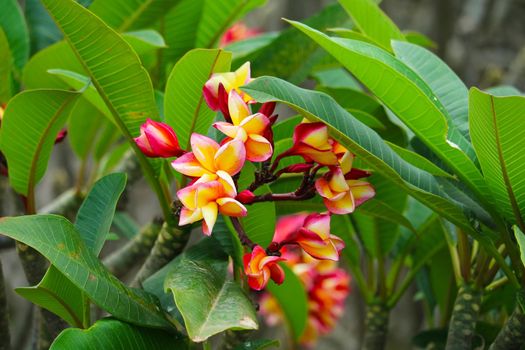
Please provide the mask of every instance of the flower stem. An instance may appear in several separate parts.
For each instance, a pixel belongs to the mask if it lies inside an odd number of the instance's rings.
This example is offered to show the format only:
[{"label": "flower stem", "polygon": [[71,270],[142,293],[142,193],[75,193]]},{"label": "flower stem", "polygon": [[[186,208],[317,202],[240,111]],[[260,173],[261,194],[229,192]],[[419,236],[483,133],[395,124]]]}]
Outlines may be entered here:
[{"label": "flower stem", "polygon": [[247,235],[242,226],[239,219],[236,217],[231,217],[231,221],[236,231],[238,236],[241,243],[251,249],[253,249],[256,245]]}]

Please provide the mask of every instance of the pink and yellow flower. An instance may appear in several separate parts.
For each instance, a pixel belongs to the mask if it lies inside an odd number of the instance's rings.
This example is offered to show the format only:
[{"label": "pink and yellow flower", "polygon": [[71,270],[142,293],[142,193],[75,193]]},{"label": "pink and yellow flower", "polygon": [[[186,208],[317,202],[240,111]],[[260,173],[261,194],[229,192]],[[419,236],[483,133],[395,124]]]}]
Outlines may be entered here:
[{"label": "pink and yellow flower", "polygon": [[278,222],[276,226],[276,231],[272,242],[278,247],[289,244],[297,244],[308,254],[317,259],[338,261],[340,252],[344,247],[344,242],[338,237],[330,233],[330,214],[319,214],[315,213],[310,215],[300,214],[282,217]]},{"label": "pink and yellow flower", "polygon": [[312,123],[304,122],[296,126],[293,137],[293,147],[284,154],[289,155],[298,155],[303,157],[308,162],[312,161],[324,165],[338,165],[338,160],[333,151],[333,148],[328,133],[328,128],[323,122],[316,122]]},{"label": "pink and yellow flower", "polygon": [[247,62],[234,72],[218,73],[214,73],[211,77],[205,84],[203,88],[203,95],[208,105],[212,110],[217,111],[219,110],[219,86],[222,85],[227,93],[234,90],[241,96],[244,101],[249,103],[254,102],[252,98],[241,90],[240,87],[247,84],[251,81],[250,62]]},{"label": "pink and yellow flower", "polygon": [[265,161],[271,157],[273,150],[271,143],[264,136],[270,124],[268,117],[261,113],[252,114],[248,106],[236,91],[234,89],[229,93],[228,104],[229,115],[232,122],[216,122],[213,126],[228,136],[227,140],[232,139],[243,141],[246,151],[246,158],[251,161],[258,162]]},{"label": "pink and yellow flower", "polygon": [[223,171],[219,171],[216,173],[218,180],[210,180],[205,176],[198,180],[193,184],[182,189],[177,192],[177,196],[183,205],[180,215],[179,225],[186,225],[200,220],[204,221],[202,226],[204,234],[211,235],[215,223],[219,212],[224,215],[236,217],[246,216],[247,211],[243,204],[234,199],[236,195],[236,191],[235,186],[229,174]]},{"label": "pink and yellow flower", "polygon": [[[312,259],[307,255],[288,250],[282,254],[286,257],[286,264],[295,272],[302,282],[307,293],[308,301],[308,313],[307,326],[300,339],[301,344],[312,348],[317,341],[318,337],[327,334],[332,330],[344,311],[345,301],[350,291],[350,276],[343,270],[337,267],[337,263],[332,261],[321,261]],[[282,310],[274,298],[269,293],[264,293],[260,300],[261,311],[267,323],[271,326],[279,324],[284,319]]]},{"label": "pink and yellow flower", "polygon": [[168,125],[164,123],[158,122],[148,119],[140,128],[140,136],[134,139],[137,145],[144,154],[149,157],[161,157],[165,158],[172,157],[177,157],[185,153],[180,147],[177,137],[173,129]]},{"label": "pink and yellow flower", "polygon": [[323,198],[324,204],[331,213],[338,214],[345,214],[354,212],[355,208],[371,198],[375,195],[375,191],[370,183],[360,180],[346,180],[342,170],[338,166],[334,168],[316,181],[315,186],[317,191]]},{"label": "pink and yellow flower", "polygon": [[219,46],[222,47],[240,40],[242,40],[259,35],[261,32],[257,29],[247,27],[243,22],[237,22],[230,27],[224,34],[221,39]]},{"label": "pink and yellow flower", "polygon": [[284,259],[278,256],[268,256],[263,248],[257,245],[253,249],[252,253],[245,254],[243,258],[245,272],[248,279],[248,283],[251,288],[255,290],[261,290],[265,288],[270,278],[277,284],[282,284],[285,276],[282,268],[278,264],[279,261],[283,261]]},{"label": "pink and yellow flower", "polygon": [[239,140],[232,140],[222,145],[222,146],[210,138],[193,132],[191,136],[190,141],[192,152],[188,152],[172,162],[173,168],[184,175],[191,177],[204,177],[208,181],[218,180],[218,171],[223,171],[223,176],[228,176],[231,180],[231,177],[239,172],[245,163],[246,153],[243,142]]}]

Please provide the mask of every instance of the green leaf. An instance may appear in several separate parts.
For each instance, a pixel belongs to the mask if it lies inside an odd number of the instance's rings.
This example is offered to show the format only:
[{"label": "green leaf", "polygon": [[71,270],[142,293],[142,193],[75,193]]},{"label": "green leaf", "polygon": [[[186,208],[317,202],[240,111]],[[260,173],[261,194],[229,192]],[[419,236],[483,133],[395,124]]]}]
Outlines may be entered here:
[{"label": "green leaf", "polygon": [[507,218],[518,224],[522,230],[525,226],[523,219],[525,214],[525,166],[525,156],[521,141],[525,135],[525,120],[522,115],[525,107],[525,96],[495,97],[474,88],[470,90],[469,112],[470,130],[473,144],[476,150],[483,173],[496,204],[496,208]]},{"label": "green leaf", "polygon": [[11,186],[19,193],[31,198],[36,184],[43,176],[54,144],[55,138],[67,120],[68,110],[80,95],[76,92],[57,90],[35,90],[23,92],[12,98],[5,111],[1,130],[1,148],[7,160],[9,168],[9,178]]},{"label": "green leaf", "polygon": [[258,339],[260,340],[253,340],[245,342],[237,346],[234,350],[262,350],[266,349],[275,348],[273,347],[279,348],[280,344],[281,343],[277,340]]},{"label": "green leaf", "polygon": [[358,212],[368,216],[376,217],[403,226],[407,228],[413,232],[415,232],[415,229],[410,221],[401,213],[386,203],[377,199],[373,199],[364,203],[358,208]]},{"label": "green leaf", "polygon": [[[338,60],[366,86],[424,142],[475,194],[479,201],[489,207],[492,200],[487,194],[487,186],[479,170],[471,159],[461,149],[471,148],[468,142],[457,132],[450,133],[451,141],[447,139],[448,126],[445,115],[446,111],[432,91],[419,76],[403,63],[380,48],[362,42],[346,39],[330,38],[324,34],[297,22],[290,22],[296,27],[318,43]],[[453,142],[459,140],[465,141],[460,144]]]},{"label": "green leaf", "polygon": [[0,103],[6,103],[10,98],[12,94],[11,91],[11,73],[12,59],[8,41],[2,28],[0,28]]},{"label": "green leaf", "polygon": [[[316,45],[300,35],[292,28],[288,28],[282,32],[273,42],[261,51],[254,57],[250,58],[253,76],[271,75],[297,83],[304,81],[310,72],[312,67],[323,57],[323,54]],[[308,25],[319,30],[324,30],[330,26],[342,25],[348,18],[338,5],[328,6],[319,13],[305,20]]]},{"label": "green leaf", "polygon": [[261,50],[269,45],[279,34],[278,32],[264,32],[266,33],[259,34],[254,37],[251,37],[246,39],[233,42],[223,48],[227,51],[232,52],[233,57],[232,58],[234,62],[233,66],[239,66],[246,61],[248,61],[250,56]]},{"label": "green leaf", "polygon": [[400,147],[393,143],[386,141],[387,144],[402,158],[409,163],[433,175],[438,176],[453,178],[452,176],[440,168],[430,161],[419,154],[405,148]]},{"label": "green leaf", "polygon": [[165,48],[166,44],[161,34],[155,30],[147,29],[148,30],[143,30],[128,32],[123,35],[127,41],[139,55],[153,49],[161,48]]},{"label": "green leaf", "polygon": [[118,200],[125,187],[126,181],[126,175],[122,173],[115,173],[106,176],[100,179],[96,182],[79,209],[75,224],[76,229],[79,231],[87,247],[97,255],[99,254],[105,242],[110,229]]},{"label": "green leaf", "polygon": [[74,284],[53,266],[50,266],[40,283],[36,286],[17,288],[15,289],[16,293],[33,303],[54,313],[60,317],[73,327],[84,327],[84,310],[85,308],[84,299],[78,287]]},{"label": "green leaf", "polygon": [[438,184],[433,176],[405,161],[389,148],[377,133],[355,119],[344,109],[335,103],[333,99],[325,94],[319,92],[302,89],[276,78],[262,77],[255,80],[244,88],[249,94],[260,102],[273,101],[280,101],[290,106],[310,120],[323,121],[329,125],[332,136],[350,150],[374,171],[393,182],[402,189],[451,221],[467,230],[471,230],[470,225],[460,209],[450,201],[444,198]]},{"label": "green leaf", "polygon": [[135,235],[139,233],[140,228],[136,221],[127,213],[122,211],[117,211],[114,216],[112,224],[120,235],[125,237],[129,239],[133,238]]},{"label": "green leaf", "polygon": [[492,87],[486,89],[486,93],[487,92],[495,96],[514,96],[514,95],[518,96],[522,96],[524,94],[516,88],[517,87],[506,85],[501,85]]},{"label": "green leaf", "polygon": [[184,319],[185,326],[189,336],[194,342],[201,342],[216,334],[229,329],[258,329],[257,318],[252,303],[245,293],[237,283],[226,279],[226,268],[218,270],[214,268],[211,262],[204,259],[197,260],[182,256],[172,267],[165,280],[164,284],[165,290],[170,290],[173,294],[177,307]]},{"label": "green leaf", "polygon": [[387,50],[391,51],[391,40],[405,40],[404,36],[395,24],[379,7],[373,0],[339,0],[339,2],[351,17],[355,26],[360,30],[360,32],[374,41]]},{"label": "green leaf", "polygon": [[273,131],[273,136],[275,143],[282,140],[291,138],[293,136],[294,128],[302,121],[303,117],[301,116],[295,116],[297,117],[292,117],[284,120],[277,123],[272,127]]},{"label": "green leaf", "polygon": [[166,87],[164,103],[165,119],[166,123],[173,127],[176,133],[182,148],[188,149],[190,145],[190,137],[193,132],[206,134],[213,121],[216,113],[208,108],[204,100],[202,90],[205,83],[213,73],[230,71],[231,54],[222,50],[218,49],[209,50],[205,49],[196,49],[189,52],[180,59],[174,67],[169,76]]},{"label": "green leaf", "polygon": [[350,39],[362,41],[375,45],[379,45],[378,43],[373,40],[373,39],[358,31],[352,29],[344,28],[331,28],[330,27],[329,32],[333,33],[340,37]]},{"label": "green leaf", "polygon": [[284,281],[281,285],[277,285],[272,281],[269,282],[266,288],[277,301],[285,317],[287,323],[294,339],[297,340],[301,337],[306,328],[308,311],[307,297],[305,288],[297,275],[287,266],[281,263],[280,265],[283,269],[285,273],[285,277]]},{"label": "green leaf", "polygon": [[87,248],[75,227],[63,217],[52,215],[32,215],[30,216],[4,218],[0,220],[0,233],[10,237],[34,248],[47,258],[62,273],[76,286],[82,290],[97,305],[119,319],[135,324],[161,328],[171,329],[172,325],[160,310],[155,297],[141,290],[128,288],[112,275],[108,271],[91,251]]},{"label": "green leaf", "polygon": [[138,29],[147,27],[155,23],[167,13],[172,7],[176,5],[179,0],[173,0],[169,1],[163,0],[96,0],[90,5],[89,10],[96,15],[108,25],[120,33],[132,29]]},{"label": "green leaf", "polygon": [[84,98],[78,99],[71,111],[68,123],[68,139],[71,146],[76,155],[81,159],[86,159],[92,150],[98,134],[102,128],[101,126],[108,123],[103,114],[89,102]]},{"label": "green leaf", "polygon": [[[59,26],[80,62],[89,75],[102,98],[116,119],[123,134],[130,138],[138,135],[140,126],[147,118],[158,119],[158,113],[155,102],[151,81],[146,71],[141,65],[138,57],[131,47],[123,40],[121,36],[109,28],[98,18],[78,4],[71,0],[43,0],[44,4],[55,21]],[[98,40],[85,40],[86,37],[99,38]],[[77,18],[71,22],[71,17]]]},{"label": "green leaf", "polygon": [[[254,242],[263,247],[267,247],[271,242],[275,233],[276,217],[275,202],[261,202],[250,205],[247,207],[248,215],[240,220],[249,238]],[[256,169],[252,163],[246,162],[240,176],[238,183],[239,192],[240,191],[245,189],[253,182]],[[269,185],[263,185],[257,189],[254,193],[259,195],[271,192]]]},{"label": "green leaf", "polygon": [[518,226],[514,225],[513,228],[514,234],[519,247],[521,260],[524,265],[525,265],[525,234],[520,230]]},{"label": "green leaf", "polygon": [[25,0],[25,17],[29,31],[31,52],[36,53],[62,39],[62,35],[61,33],[49,15],[39,0]]},{"label": "green leaf", "polygon": [[222,34],[237,20],[253,9],[264,4],[267,0],[205,0],[203,9],[196,36],[195,47],[211,48],[217,44]]},{"label": "green leaf", "polygon": [[420,46],[405,42],[394,41],[392,44],[396,57],[398,58],[418,74],[432,90],[435,95],[443,105],[447,112],[448,122],[449,129],[453,127],[457,128],[465,138],[469,139],[468,116],[468,90],[466,86],[450,67],[437,56],[430,51]]},{"label": "green leaf", "polygon": [[345,69],[340,67],[338,68],[334,68],[317,71],[312,73],[312,77],[316,80],[319,86],[325,86],[331,88],[347,88],[351,89],[360,90],[361,88],[360,84]]},{"label": "green leaf", "polygon": [[109,318],[105,318],[98,321],[88,329],[84,330],[72,328],[65,330],[56,338],[51,346],[51,350],[71,349],[82,350],[113,349],[140,350],[181,349],[188,349],[187,341],[180,335],[166,332],[159,330],[138,327],[124,322]]},{"label": "green leaf", "polygon": [[436,49],[438,44],[431,39],[425,35],[419,32],[415,31],[403,31],[404,36],[407,41],[413,44],[419,45],[419,46],[431,49]]},{"label": "green leaf", "polygon": [[27,28],[22,11],[16,0],[0,0],[0,26],[3,30],[7,39],[12,54],[14,66],[20,71],[25,64],[29,56],[29,37]]}]

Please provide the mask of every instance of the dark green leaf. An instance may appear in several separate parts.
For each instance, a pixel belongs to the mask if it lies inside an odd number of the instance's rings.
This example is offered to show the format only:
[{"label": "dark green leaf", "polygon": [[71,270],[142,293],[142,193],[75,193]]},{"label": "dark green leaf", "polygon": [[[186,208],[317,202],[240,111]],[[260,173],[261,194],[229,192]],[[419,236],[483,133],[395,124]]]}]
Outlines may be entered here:
[{"label": "dark green leaf", "polygon": [[277,347],[275,348],[279,348],[280,344],[281,343],[277,340],[271,340],[262,339],[258,340],[254,340],[245,342],[244,343],[237,346],[234,350],[262,350]]},{"label": "dark green leaf", "polygon": [[21,71],[29,56],[29,36],[25,20],[21,8],[16,0],[0,0],[0,27],[5,33],[13,59],[13,63],[17,70]]}]

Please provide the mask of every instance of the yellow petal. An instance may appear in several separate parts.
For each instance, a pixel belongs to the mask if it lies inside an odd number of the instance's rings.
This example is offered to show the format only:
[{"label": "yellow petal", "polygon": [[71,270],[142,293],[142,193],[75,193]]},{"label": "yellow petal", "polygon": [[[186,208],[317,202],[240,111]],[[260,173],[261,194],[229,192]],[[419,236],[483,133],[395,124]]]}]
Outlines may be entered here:
[{"label": "yellow petal", "polygon": [[346,181],[344,177],[344,175],[341,169],[339,168],[335,168],[337,169],[332,170],[331,176],[329,181],[329,185],[332,191],[335,192],[345,192],[349,190],[349,186]]},{"label": "yellow petal", "polygon": [[334,201],[324,198],[323,197],[323,201],[328,210],[332,213],[341,215],[351,213],[355,210],[355,205],[352,194],[350,191],[346,192],[345,196],[339,199]]},{"label": "yellow petal", "polygon": [[245,148],[243,142],[239,140],[232,140],[221,146],[215,155],[214,166],[215,170],[222,170],[233,176],[239,172],[243,166],[245,162],[246,154]]},{"label": "yellow petal", "polygon": [[262,136],[253,134],[248,137],[245,143],[246,153],[246,158],[253,162],[260,162],[264,161],[268,159],[272,156],[273,150],[271,143],[265,138]]},{"label": "yellow petal", "polygon": [[196,133],[193,133],[190,140],[191,146],[195,157],[201,165],[203,167],[209,171],[213,173],[216,171],[214,164],[214,159],[215,155],[220,148],[219,144],[210,138]]},{"label": "yellow petal", "polygon": [[217,219],[218,211],[218,207],[217,203],[213,202],[211,202],[201,208],[203,218],[206,224],[206,230],[205,234],[210,235]]},{"label": "yellow petal", "polygon": [[247,104],[243,100],[239,94],[234,90],[230,90],[228,98],[228,110],[231,118],[234,125],[239,126],[245,118],[251,114],[251,112]]},{"label": "yellow petal", "polygon": [[219,211],[223,214],[228,216],[239,217],[246,216],[247,212],[246,207],[236,200],[228,197],[226,197],[217,199],[217,203],[219,206]]},{"label": "yellow petal", "polygon": [[256,113],[244,119],[241,124],[240,124],[247,134],[253,134],[262,135],[265,131],[270,123],[269,118],[264,115],[260,113]]}]

